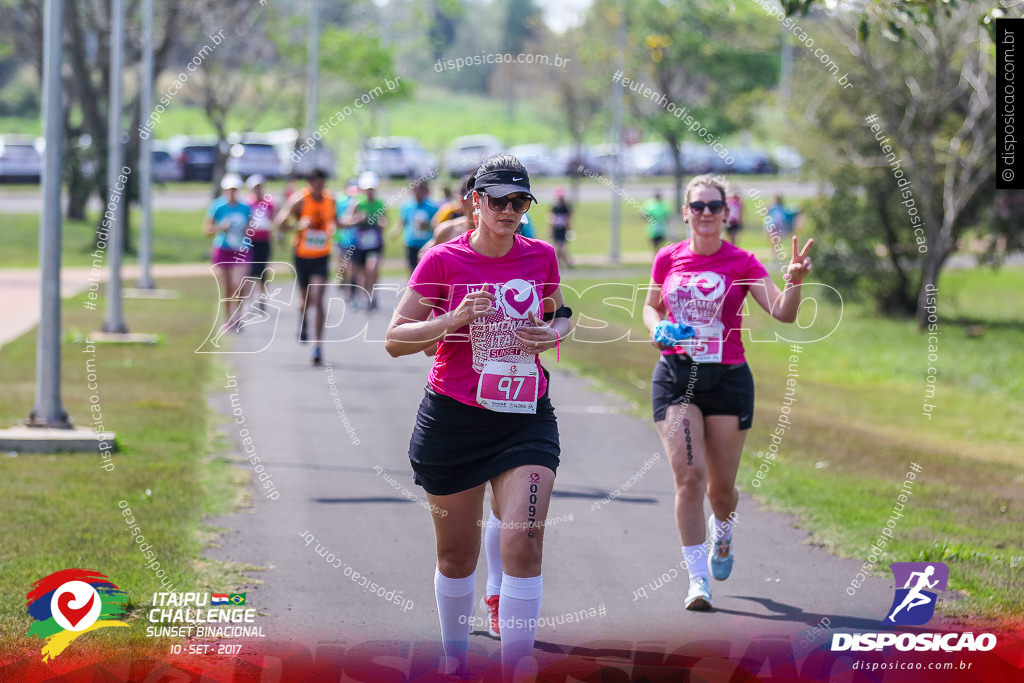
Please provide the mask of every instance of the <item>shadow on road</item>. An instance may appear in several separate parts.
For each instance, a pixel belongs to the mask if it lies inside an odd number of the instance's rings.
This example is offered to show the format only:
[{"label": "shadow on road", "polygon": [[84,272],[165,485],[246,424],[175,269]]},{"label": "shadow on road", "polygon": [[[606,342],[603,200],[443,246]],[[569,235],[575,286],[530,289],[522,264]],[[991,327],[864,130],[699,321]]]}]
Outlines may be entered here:
[{"label": "shadow on road", "polygon": [[729,596],[736,599],[752,601],[758,603],[774,614],[769,615],[739,610],[733,610],[722,608],[715,608],[714,612],[770,621],[802,622],[811,625],[818,625],[822,619],[827,617],[829,628],[834,629],[878,630],[880,626],[880,619],[870,619],[827,614],[809,613],[796,606],[784,604],[774,600],[766,598],[746,596]]}]

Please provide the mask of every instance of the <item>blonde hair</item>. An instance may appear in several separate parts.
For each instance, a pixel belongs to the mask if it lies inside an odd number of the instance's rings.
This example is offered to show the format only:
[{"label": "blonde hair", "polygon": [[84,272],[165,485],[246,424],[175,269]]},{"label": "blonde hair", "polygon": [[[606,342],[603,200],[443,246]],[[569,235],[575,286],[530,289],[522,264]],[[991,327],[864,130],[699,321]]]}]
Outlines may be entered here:
[{"label": "blonde hair", "polygon": [[687,185],[683,200],[688,203],[692,189],[703,186],[714,188],[718,190],[722,197],[722,201],[725,202],[729,191],[728,183],[721,175],[704,174],[693,177]]}]

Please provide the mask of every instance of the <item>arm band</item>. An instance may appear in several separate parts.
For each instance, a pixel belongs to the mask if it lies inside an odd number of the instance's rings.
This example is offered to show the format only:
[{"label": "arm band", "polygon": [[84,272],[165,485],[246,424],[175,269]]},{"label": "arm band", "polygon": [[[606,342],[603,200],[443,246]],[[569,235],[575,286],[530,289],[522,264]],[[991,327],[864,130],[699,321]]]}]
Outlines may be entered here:
[{"label": "arm band", "polygon": [[572,309],[564,305],[552,313],[544,313],[543,318],[544,322],[549,322],[554,319],[559,318],[571,318],[572,314]]}]

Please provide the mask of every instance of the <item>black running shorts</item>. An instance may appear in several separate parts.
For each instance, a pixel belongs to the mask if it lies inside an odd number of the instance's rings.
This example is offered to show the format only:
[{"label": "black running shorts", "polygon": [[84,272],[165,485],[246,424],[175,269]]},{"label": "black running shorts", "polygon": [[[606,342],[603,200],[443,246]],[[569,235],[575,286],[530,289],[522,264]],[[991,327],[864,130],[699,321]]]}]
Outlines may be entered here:
[{"label": "black running shorts", "polygon": [[655,367],[651,380],[653,417],[655,422],[664,421],[669,405],[693,402],[704,415],[736,415],[739,419],[739,428],[744,431],[752,426],[754,403],[754,383],[752,374],[747,363],[730,365],[711,363],[695,363],[685,354],[663,355]]},{"label": "black running shorts", "polygon": [[320,257],[310,258],[294,257],[294,263],[296,271],[297,283],[300,289],[304,291],[309,284],[312,277],[319,276],[326,281],[328,268],[329,255],[325,255]]}]

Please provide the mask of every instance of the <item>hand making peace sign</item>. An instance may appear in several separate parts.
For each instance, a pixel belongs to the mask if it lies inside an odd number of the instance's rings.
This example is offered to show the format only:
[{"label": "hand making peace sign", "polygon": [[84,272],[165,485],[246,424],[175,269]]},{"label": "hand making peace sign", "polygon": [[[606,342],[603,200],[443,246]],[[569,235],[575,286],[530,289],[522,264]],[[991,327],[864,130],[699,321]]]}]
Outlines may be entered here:
[{"label": "hand making peace sign", "polygon": [[801,251],[798,252],[798,239],[795,234],[792,239],[792,259],[787,269],[785,279],[795,285],[800,284],[810,271],[812,267],[811,259],[808,255],[810,249],[814,242],[813,238],[809,239]]}]

